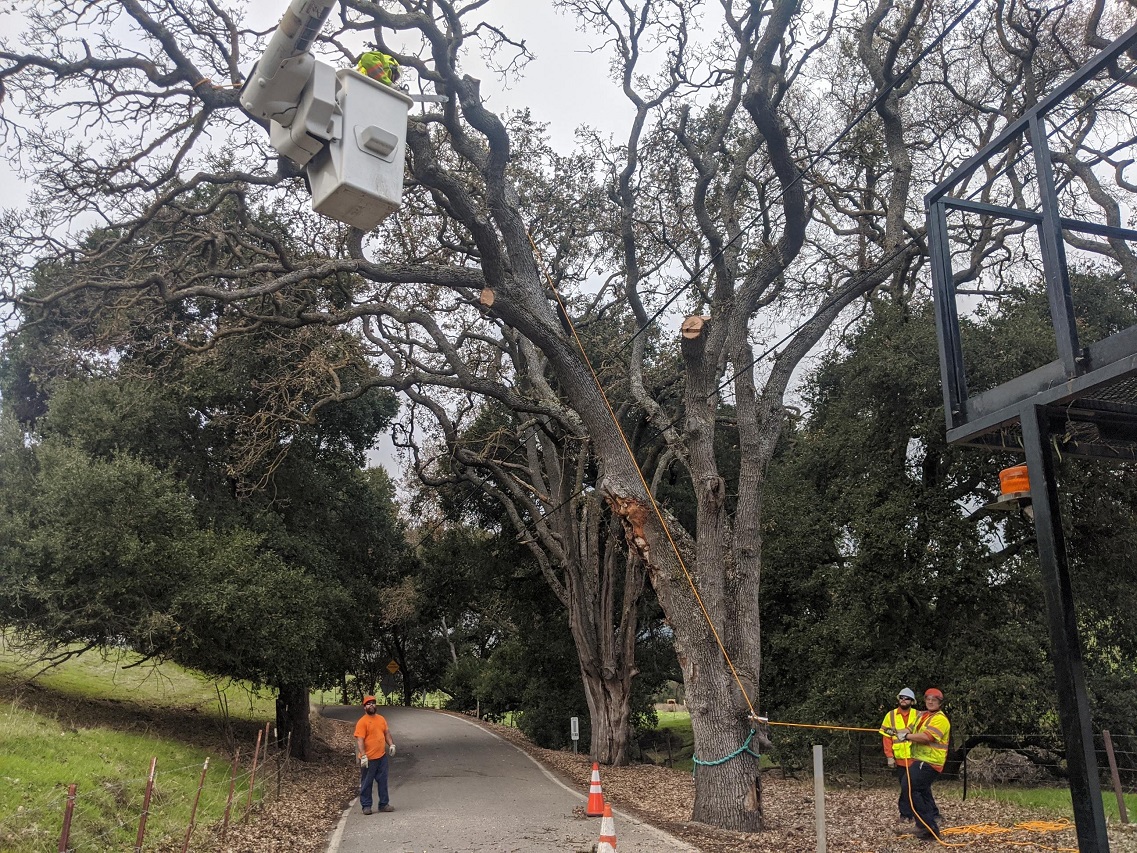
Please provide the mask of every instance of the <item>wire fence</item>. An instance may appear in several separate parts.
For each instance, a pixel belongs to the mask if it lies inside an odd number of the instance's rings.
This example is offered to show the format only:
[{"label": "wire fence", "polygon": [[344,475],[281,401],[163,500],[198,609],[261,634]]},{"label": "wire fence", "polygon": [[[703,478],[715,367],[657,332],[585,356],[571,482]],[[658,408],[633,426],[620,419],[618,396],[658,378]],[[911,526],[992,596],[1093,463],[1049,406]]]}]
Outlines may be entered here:
[{"label": "wire fence", "polygon": [[[1070,782],[1065,744],[1062,735],[1054,732],[1022,733],[953,733],[944,775],[961,783],[963,798],[1019,789],[1067,788]],[[836,784],[876,784],[891,780],[895,771],[887,767],[880,737],[871,733],[818,731],[791,737],[779,737],[772,758],[784,775],[793,776],[809,771],[809,743],[821,743],[826,751],[826,782]],[[1118,815],[1124,822],[1137,821],[1135,802],[1124,799],[1137,797],[1137,734],[1096,732],[1093,741],[1101,791],[1110,803],[1116,798]]]},{"label": "wire fence", "polygon": [[279,743],[272,736],[271,723],[267,723],[246,751],[238,750],[230,760],[197,762],[169,768],[159,766],[157,757],[151,759],[149,769],[139,768],[140,775],[123,779],[77,779],[63,792],[17,808],[15,812],[0,817],[0,849],[7,851],[56,851],[61,853],[106,851],[179,850],[183,853],[213,845],[219,840],[223,844],[230,827],[248,820],[263,804],[280,796],[282,780],[288,773],[291,736]]}]

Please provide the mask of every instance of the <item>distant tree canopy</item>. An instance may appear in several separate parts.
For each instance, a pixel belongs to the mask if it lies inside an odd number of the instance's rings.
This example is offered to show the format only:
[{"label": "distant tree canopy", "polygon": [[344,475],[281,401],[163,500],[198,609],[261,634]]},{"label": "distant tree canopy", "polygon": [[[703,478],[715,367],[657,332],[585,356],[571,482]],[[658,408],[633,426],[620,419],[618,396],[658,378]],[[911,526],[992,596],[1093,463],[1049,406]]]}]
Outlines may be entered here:
[{"label": "distant tree canopy", "polygon": [[[470,527],[450,526],[433,531],[419,549],[428,578],[433,577],[436,594],[429,597],[441,606],[437,617],[444,628],[450,660],[439,686],[449,696],[447,707],[464,711],[479,710],[482,715],[497,720],[514,713],[519,726],[535,743],[550,749],[570,746],[568,720],[572,715],[581,718],[581,750],[586,750],[590,738],[589,711],[582,685],[580,665],[566,613],[526,549],[510,535],[490,535]],[[641,731],[655,725],[653,695],[679,673],[669,639],[661,629],[658,608],[644,600],[636,652],[638,673],[630,699],[630,728]]]}]

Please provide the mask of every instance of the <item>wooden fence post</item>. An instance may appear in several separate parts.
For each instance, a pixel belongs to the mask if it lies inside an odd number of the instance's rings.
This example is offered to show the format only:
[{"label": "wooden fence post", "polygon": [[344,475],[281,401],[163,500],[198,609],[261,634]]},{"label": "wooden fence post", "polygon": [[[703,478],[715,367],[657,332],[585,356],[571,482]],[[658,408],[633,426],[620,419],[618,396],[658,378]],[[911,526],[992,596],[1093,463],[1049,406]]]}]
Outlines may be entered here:
[{"label": "wooden fence post", "polygon": [[250,778],[248,795],[246,808],[243,818],[246,818],[251,810],[257,768],[263,732],[258,730],[257,740],[254,751],[254,758]]},{"label": "wooden fence post", "polygon": [[968,786],[968,751],[966,741],[964,745],[962,768],[963,782],[962,799],[966,802]]},{"label": "wooden fence post", "polygon": [[282,778],[284,761],[286,756],[278,750],[276,757],[277,761],[276,776],[276,797],[279,801],[281,794]]},{"label": "wooden fence post", "polygon": [[1123,790],[1121,784],[1111,737],[1109,730],[1103,730],[1104,743],[1111,774],[1113,786],[1118,804],[1120,820],[1124,824],[1129,824]]},{"label": "wooden fence post", "polygon": [[286,737],[286,741],[283,754],[278,752],[277,785],[276,795],[279,801],[281,793],[282,769],[286,769],[286,765],[290,766],[290,746],[292,733],[290,730]]},{"label": "wooden fence post", "polygon": [[69,785],[65,809],[63,825],[58,848],[58,853],[67,853],[68,849],[70,831],[77,789],[77,784],[73,783]]},{"label": "wooden fence post", "polygon": [[224,814],[221,838],[222,844],[225,841],[230,818],[232,804],[234,796],[236,774],[239,764],[239,756],[240,752],[238,747],[235,753],[232,763],[230,785]]},{"label": "wooden fence post", "polygon": [[137,853],[141,853],[145,835],[146,824],[148,819],[150,805],[155,778],[157,757],[153,756],[150,763],[143,803],[134,850]]},{"label": "wooden fence post", "polygon": [[204,784],[209,764],[209,758],[207,757],[204,763],[199,782],[199,784],[191,810],[190,821],[184,841],[182,849],[182,853],[188,852],[191,837],[195,826],[197,809]]}]

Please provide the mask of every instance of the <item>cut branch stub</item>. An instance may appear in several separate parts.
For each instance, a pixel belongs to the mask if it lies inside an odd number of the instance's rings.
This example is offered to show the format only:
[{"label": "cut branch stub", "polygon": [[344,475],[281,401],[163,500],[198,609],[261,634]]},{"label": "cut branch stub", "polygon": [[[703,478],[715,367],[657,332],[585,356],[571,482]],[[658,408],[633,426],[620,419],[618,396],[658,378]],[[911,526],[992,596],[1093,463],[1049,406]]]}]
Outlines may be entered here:
[{"label": "cut branch stub", "polygon": [[682,337],[687,340],[695,340],[704,334],[707,321],[711,318],[701,315],[694,315],[686,317],[683,322],[680,329]]},{"label": "cut branch stub", "polygon": [[482,289],[479,299],[483,311],[488,312],[492,307],[495,298],[493,290],[487,287]]}]

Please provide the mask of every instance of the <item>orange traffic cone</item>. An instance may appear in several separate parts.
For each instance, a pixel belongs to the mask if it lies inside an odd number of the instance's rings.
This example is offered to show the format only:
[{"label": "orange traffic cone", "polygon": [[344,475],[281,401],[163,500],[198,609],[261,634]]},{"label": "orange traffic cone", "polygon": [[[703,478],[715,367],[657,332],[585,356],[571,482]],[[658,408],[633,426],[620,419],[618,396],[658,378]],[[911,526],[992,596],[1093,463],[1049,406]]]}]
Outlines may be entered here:
[{"label": "orange traffic cone", "polygon": [[604,815],[605,804],[601,786],[598,763],[593,763],[589,795],[586,808],[586,815],[593,817]]},{"label": "orange traffic cone", "polygon": [[596,853],[616,853],[616,837],[611,807],[607,803],[604,807],[599,841],[596,849]]}]

